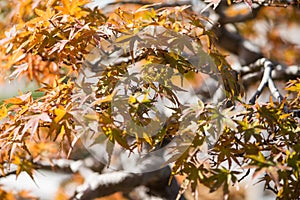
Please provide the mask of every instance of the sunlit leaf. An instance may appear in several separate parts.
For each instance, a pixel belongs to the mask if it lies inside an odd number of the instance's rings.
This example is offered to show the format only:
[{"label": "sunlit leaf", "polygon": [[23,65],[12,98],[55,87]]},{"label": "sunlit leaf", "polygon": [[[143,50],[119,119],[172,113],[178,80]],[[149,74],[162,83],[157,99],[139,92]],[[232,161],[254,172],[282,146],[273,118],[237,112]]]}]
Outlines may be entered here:
[{"label": "sunlit leaf", "polygon": [[66,114],[68,112],[63,108],[58,108],[54,109],[54,111],[55,117],[53,121],[56,123],[59,123]]},{"label": "sunlit leaf", "polygon": [[18,105],[26,103],[26,101],[28,101],[31,96],[31,95],[30,91],[29,93],[16,97],[11,98],[4,101],[7,105],[8,104]]},{"label": "sunlit leaf", "polygon": [[52,121],[48,114],[47,113],[44,113],[40,114],[31,116],[25,125],[22,131],[22,135],[23,134],[29,130],[30,128],[30,130],[31,139],[36,132],[38,127],[41,122],[50,122]]},{"label": "sunlit leaf", "polygon": [[6,105],[2,105],[0,108],[0,120],[5,119],[3,118],[7,117],[8,113],[8,111],[6,107]]}]

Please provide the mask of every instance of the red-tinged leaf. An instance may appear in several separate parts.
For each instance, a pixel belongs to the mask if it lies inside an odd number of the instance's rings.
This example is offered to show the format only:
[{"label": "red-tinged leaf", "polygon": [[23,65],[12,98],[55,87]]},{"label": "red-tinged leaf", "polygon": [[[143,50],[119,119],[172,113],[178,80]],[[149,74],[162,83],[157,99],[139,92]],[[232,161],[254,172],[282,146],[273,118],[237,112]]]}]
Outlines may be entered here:
[{"label": "red-tinged leaf", "polygon": [[266,172],[266,168],[259,168],[261,169],[257,169],[254,173],[252,177],[252,179],[256,179],[257,178]]},{"label": "red-tinged leaf", "polygon": [[41,114],[35,115],[30,117],[30,119],[25,125],[22,131],[22,135],[24,135],[30,128],[30,132],[31,138],[32,138],[36,131],[41,120],[42,121],[46,122],[50,122],[52,121],[50,117],[49,117],[47,113],[43,113]]},{"label": "red-tinged leaf", "polygon": [[18,98],[19,98],[24,101],[27,101],[30,96],[31,98],[31,94],[33,93],[29,92],[23,95],[18,96]]},{"label": "red-tinged leaf", "polygon": [[12,56],[11,63],[15,63],[20,61],[26,57],[26,54],[24,53],[23,52],[21,49],[17,49],[19,50],[16,50]]},{"label": "red-tinged leaf", "polygon": [[1,46],[7,43],[8,42],[17,35],[17,33],[16,26],[13,26],[9,31],[5,31],[5,36],[6,36],[5,38],[0,40],[0,46]]},{"label": "red-tinged leaf", "polygon": [[[11,133],[9,136],[11,138],[15,139],[17,136],[21,127],[22,126],[15,127],[17,126],[13,126],[11,127],[5,131],[4,130],[3,135],[5,135],[9,133]],[[12,135],[11,131],[12,133],[13,130],[14,135],[13,133],[13,137]]]},{"label": "red-tinged leaf", "polygon": [[77,32],[73,32],[75,31],[75,29],[71,29],[71,31],[69,35],[69,40],[70,40],[74,39],[76,35],[80,32],[85,29],[86,30],[90,30],[89,25],[91,24],[89,23],[86,24],[80,28]]},{"label": "red-tinged leaf", "polygon": [[9,157],[9,159],[11,162],[15,154],[17,147],[18,144],[17,143],[13,143],[11,147]]},{"label": "red-tinged leaf", "polygon": [[49,55],[53,54],[56,50],[58,53],[62,51],[67,43],[70,41],[68,40],[61,40],[60,42],[56,43],[52,49],[49,53]]},{"label": "red-tinged leaf", "polygon": [[15,71],[7,78],[12,79],[17,78],[20,74],[28,70],[28,65],[29,67],[28,63],[23,63],[23,64],[16,66],[13,67],[17,69],[13,70]]},{"label": "red-tinged leaf", "polygon": [[280,182],[279,178],[278,169],[275,168],[277,167],[271,167],[267,168],[266,172],[267,172],[274,182],[277,188],[280,188]]},{"label": "red-tinged leaf", "polygon": [[252,10],[252,0],[244,0],[244,1],[250,10]]}]

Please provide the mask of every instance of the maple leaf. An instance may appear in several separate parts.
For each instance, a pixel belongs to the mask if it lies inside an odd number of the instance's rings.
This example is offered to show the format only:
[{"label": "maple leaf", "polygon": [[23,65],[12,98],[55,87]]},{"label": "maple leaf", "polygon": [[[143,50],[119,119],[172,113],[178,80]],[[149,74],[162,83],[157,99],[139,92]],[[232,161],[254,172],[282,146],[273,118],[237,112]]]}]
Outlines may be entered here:
[{"label": "maple leaf", "polygon": [[89,0],[62,0],[62,6],[56,6],[55,8],[60,11],[64,14],[75,15],[78,17],[83,16],[87,14],[87,12],[83,11],[79,8],[87,3],[89,3]]},{"label": "maple leaf", "polygon": [[0,44],[1,46],[5,44],[12,39],[17,35],[17,30],[15,24],[9,31],[5,31],[5,35],[6,37],[0,40]]},{"label": "maple leaf", "polygon": [[7,109],[5,105],[2,105],[0,108],[0,120],[4,119],[7,115],[8,113]]},{"label": "maple leaf", "polygon": [[49,55],[53,54],[55,51],[59,51],[57,52],[59,53],[63,50],[65,46],[69,41],[70,40],[62,40],[60,41],[54,45],[52,49],[49,53]]},{"label": "maple leaf", "polygon": [[28,160],[22,159],[18,156],[15,156],[13,163],[17,165],[18,167],[16,172],[16,176],[17,178],[19,174],[24,171],[33,179],[31,180],[34,180],[33,173],[34,167],[33,163],[32,163]]},{"label": "maple leaf", "polygon": [[50,122],[52,121],[48,114],[46,113],[42,113],[37,115],[31,116],[28,118],[31,119],[27,122],[22,131],[22,135],[23,135],[28,131],[26,130],[31,129],[30,132],[31,138],[32,138],[37,129],[40,122],[40,120],[46,122]]},{"label": "maple leaf", "polygon": [[49,6],[46,10],[46,11],[41,10],[36,8],[35,10],[34,10],[37,15],[42,19],[45,21],[47,21],[52,18],[55,13],[53,10],[52,12]]},{"label": "maple leaf", "polygon": [[25,103],[30,100],[31,94],[31,92],[28,92],[28,93],[15,97],[5,100],[4,103],[7,104],[20,105]]},{"label": "maple leaf", "polygon": [[48,26],[50,24],[49,19],[52,19],[55,14],[55,12],[50,9],[52,8],[48,7],[47,7],[46,11],[41,10],[37,8],[34,9],[35,14],[39,17],[36,17],[32,19],[25,24],[30,25],[35,25],[39,23],[43,23],[44,26]]},{"label": "maple leaf", "polygon": [[11,80],[16,78],[22,73],[27,71],[28,69],[28,65],[29,67],[28,63],[23,63],[23,64],[16,66],[13,67],[16,68],[12,74],[11,72],[11,74],[8,78]]},{"label": "maple leaf", "polygon": [[252,0],[244,0],[245,4],[247,5],[250,10],[252,10]]}]

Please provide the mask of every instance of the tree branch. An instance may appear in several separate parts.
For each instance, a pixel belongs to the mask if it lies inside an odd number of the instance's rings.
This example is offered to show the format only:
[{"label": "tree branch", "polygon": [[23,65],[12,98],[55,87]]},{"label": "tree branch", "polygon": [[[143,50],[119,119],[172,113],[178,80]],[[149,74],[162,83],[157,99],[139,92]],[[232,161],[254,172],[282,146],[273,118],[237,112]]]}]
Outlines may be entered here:
[{"label": "tree branch", "polygon": [[[262,80],[257,90],[250,100],[249,99],[249,104],[254,104],[256,100],[260,95],[265,87],[268,86],[269,89],[271,93],[278,101],[280,103],[282,102],[284,98],[283,97],[280,93],[273,81],[272,76],[272,71],[274,68],[274,66],[272,62],[264,58],[257,60],[255,63],[251,65],[253,69],[257,69],[260,66],[264,66],[264,71]],[[294,117],[300,117],[300,110],[289,110],[287,105],[285,102],[283,108],[285,113],[292,113]],[[297,71],[299,74],[299,69]]]},{"label": "tree branch", "polygon": [[262,0],[264,1],[258,0],[254,0],[251,2],[256,3],[263,6],[278,7],[286,7],[291,6],[299,8],[300,3],[299,0]]},{"label": "tree branch", "polygon": [[[272,79],[275,80],[282,80],[287,81],[291,79],[294,79],[300,76],[300,66],[294,65],[292,66],[276,65],[274,70],[272,72]],[[261,71],[261,67],[257,67],[257,66],[253,68],[250,67],[251,65],[247,66],[244,66],[240,69],[236,70],[241,74],[243,84],[245,88],[255,82],[260,80],[262,75],[263,75],[263,71]]]},{"label": "tree branch", "polygon": [[260,84],[258,87],[257,91],[255,93],[249,101],[249,103],[253,105],[258,97],[259,97],[265,87],[268,83],[269,79],[271,79],[271,75],[273,68],[274,68],[273,63],[268,60],[263,58],[264,59],[260,59],[255,62],[255,65],[262,66],[264,66],[264,72],[261,83]]},{"label": "tree branch", "polygon": [[[153,195],[162,197],[166,199],[176,199],[176,197],[179,192],[180,188],[175,178],[172,179],[170,186],[168,186],[168,182],[171,175],[171,170],[169,166],[151,172],[141,173],[132,173],[123,171],[106,173],[107,174],[100,174],[94,173],[89,177],[86,180],[85,184],[79,187],[76,193],[72,199],[89,200],[98,197],[102,197],[118,192],[129,193],[135,188],[142,185],[147,187],[150,189],[149,193]],[[184,200],[183,196],[180,200]]]}]

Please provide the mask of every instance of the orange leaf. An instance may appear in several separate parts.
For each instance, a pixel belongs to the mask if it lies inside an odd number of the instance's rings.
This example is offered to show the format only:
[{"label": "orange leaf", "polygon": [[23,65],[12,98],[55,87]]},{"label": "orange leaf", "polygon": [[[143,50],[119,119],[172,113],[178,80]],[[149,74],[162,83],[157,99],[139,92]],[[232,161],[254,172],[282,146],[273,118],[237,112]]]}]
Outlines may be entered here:
[{"label": "orange leaf", "polygon": [[15,97],[11,98],[4,101],[6,105],[7,104],[20,105],[26,103],[30,97],[31,96],[31,92],[28,93],[17,97]]},{"label": "orange leaf", "polygon": [[54,12],[51,11],[50,7],[48,7],[46,11],[41,10],[36,8],[35,10],[34,10],[37,15],[44,20],[47,21],[53,17],[54,13]]}]

